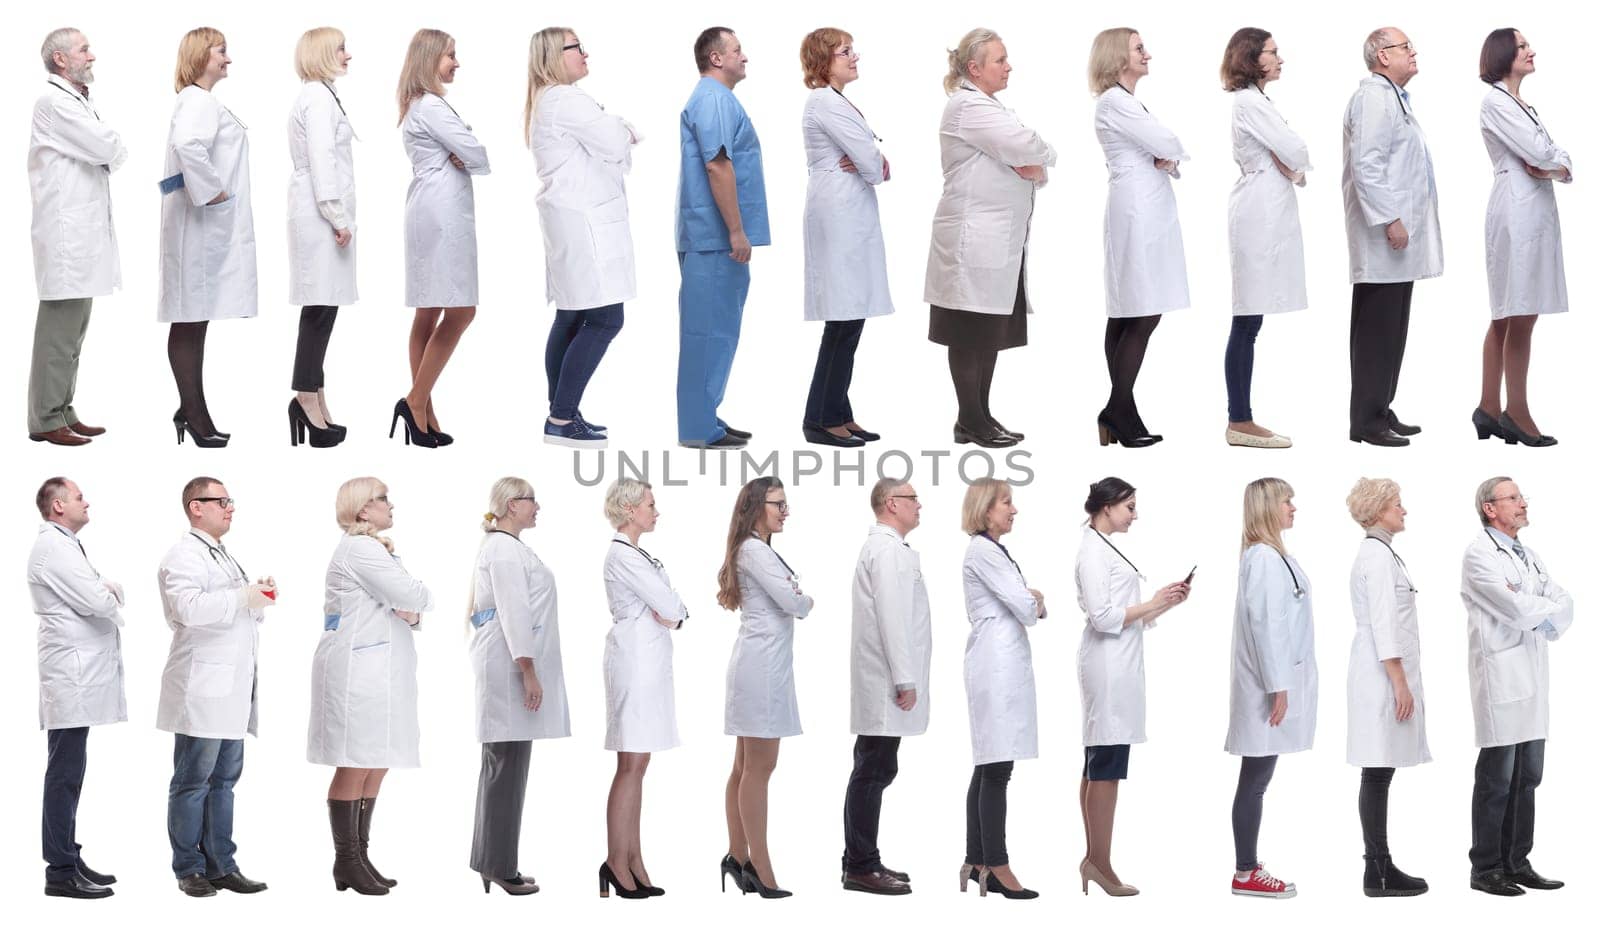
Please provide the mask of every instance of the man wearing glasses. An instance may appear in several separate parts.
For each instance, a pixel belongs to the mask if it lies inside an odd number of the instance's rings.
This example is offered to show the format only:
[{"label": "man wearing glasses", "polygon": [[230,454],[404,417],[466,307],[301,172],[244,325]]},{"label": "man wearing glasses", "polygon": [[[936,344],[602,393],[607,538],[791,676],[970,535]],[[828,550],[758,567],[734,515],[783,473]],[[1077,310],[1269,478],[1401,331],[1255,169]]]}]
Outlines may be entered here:
[{"label": "man wearing glasses", "polygon": [[190,528],[162,558],[158,574],[165,618],[174,635],[163,676],[157,728],[175,734],[174,771],[169,790],[168,829],[179,888],[189,896],[212,896],[220,889],[248,894],[264,890],[267,884],[244,877],[235,862],[232,836],[233,790],[242,770],[245,733],[256,734],[256,667],[259,627],[265,608],[275,603],[276,586],[272,577],[253,581],[221,541],[230,529],[235,507],[223,483],[206,475],[188,481],[181,497]]},{"label": "man wearing glasses", "polygon": [[897,755],[901,737],[924,734],[930,721],[928,696],[931,665],[931,615],[918,555],[904,539],[920,522],[920,505],[914,487],[902,480],[880,479],[871,490],[870,501],[876,519],[861,550],[852,588],[851,730],[857,735],[853,769],[846,791],[844,810],[845,847],[842,880],[844,889],[879,894],[910,894],[909,876],[883,866],[877,840],[883,791],[894,781],[898,770]]},{"label": "man wearing glasses", "polygon": [[1426,140],[1405,86],[1417,74],[1417,51],[1404,32],[1392,27],[1373,31],[1364,43],[1363,54],[1369,73],[1351,98],[1344,117],[1343,188],[1351,282],[1353,286],[1349,350],[1351,384],[1349,439],[1385,447],[1405,446],[1422,429],[1400,422],[1392,408],[1405,350],[1414,281],[1441,276],[1443,267],[1436,184]]},{"label": "man wearing glasses", "polygon": [[1521,895],[1525,889],[1554,890],[1564,883],[1539,876],[1528,860],[1534,837],[1534,793],[1542,778],[1545,741],[1549,725],[1549,642],[1558,639],[1573,623],[1572,597],[1549,577],[1543,560],[1519,540],[1520,530],[1528,526],[1529,501],[1509,477],[1489,478],[1478,487],[1475,500],[1482,529],[1467,548],[1463,558],[1461,596],[1467,610],[1470,684],[1478,754],[1472,800],[1471,889],[1502,896]]}]

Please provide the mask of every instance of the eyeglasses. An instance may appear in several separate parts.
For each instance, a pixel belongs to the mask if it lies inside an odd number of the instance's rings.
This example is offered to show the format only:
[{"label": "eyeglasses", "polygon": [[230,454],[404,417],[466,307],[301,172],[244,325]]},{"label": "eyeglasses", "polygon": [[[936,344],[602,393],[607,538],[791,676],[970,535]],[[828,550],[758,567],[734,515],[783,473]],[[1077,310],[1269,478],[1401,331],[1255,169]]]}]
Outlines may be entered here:
[{"label": "eyeglasses", "polygon": [[562,51],[575,50],[579,51],[580,55],[587,55],[583,43],[574,43],[572,44],[567,44],[562,47]]},{"label": "eyeglasses", "polygon": [[891,495],[887,498],[894,499],[908,499],[914,501],[918,499],[918,495],[913,494],[909,495]]},{"label": "eyeglasses", "polygon": [[514,497],[509,501],[514,501],[525,500],[537,504],[535,497],[530,495],[531,496],[520,496]]},{"label": "eyeglasses", "polygon": [[1415,46],[1409,41],[1405,43],[1400,43],[1381,46],[1379,50],[1382,51],[1397,48],[1403,49],[1405,52],[1410,53],[1415,51]]},{"label": "eyeglasses", "polygon": [[1519,504],[1527,504],[1532,500],[1528,497],[1520,494],[1510,496],[1494,497],[1490,499],[1490,502],[1510,501]]},{"label": "eyeglasses", "polygon": [[787,514],[790,509],[789,503],[786,501],[781,501],[767,500],[764,504],[776,506],[780,513]]},{"label": "eyeglasses", "polygon": [[190,501],[194,501],[203,503],[210,502],[217,502],[222,509],[231,508],[235,506],[235,499],[231,497],[196,497]]},{"label": "eyeglasses", "polygon": [[857,50],[850,46],[845,46],[834,53],[834,56],[849,59],[858,59],[860,56]]}]

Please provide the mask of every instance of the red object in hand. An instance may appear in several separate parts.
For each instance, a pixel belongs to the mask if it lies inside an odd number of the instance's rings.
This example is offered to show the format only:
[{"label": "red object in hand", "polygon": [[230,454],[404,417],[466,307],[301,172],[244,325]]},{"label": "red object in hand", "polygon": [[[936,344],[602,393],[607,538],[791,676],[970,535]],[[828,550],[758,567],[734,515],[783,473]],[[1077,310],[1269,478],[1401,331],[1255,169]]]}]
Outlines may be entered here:
[{"label": "red object in hand", "polygon": [[267,588],[262,590],[262,594],[267,598],[275,601],[276,597],[276,591],[272,588]]}]

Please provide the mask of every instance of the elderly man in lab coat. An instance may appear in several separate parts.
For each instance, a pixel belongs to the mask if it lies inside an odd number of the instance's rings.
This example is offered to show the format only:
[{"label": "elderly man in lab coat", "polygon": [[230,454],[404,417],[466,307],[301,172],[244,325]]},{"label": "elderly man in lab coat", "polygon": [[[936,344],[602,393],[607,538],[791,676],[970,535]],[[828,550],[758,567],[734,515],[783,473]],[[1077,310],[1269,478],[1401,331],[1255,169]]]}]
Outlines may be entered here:
[{"label": "elderly man in lab coat", "polygon": [[1472,799],[1471,888],[1491,894],[1514,897],[1526,889],[1554,890],[1564,883],[1539,876],[1528,861],[1534,834],[1534,793],[1542,778],[1545,739],[1549,728],[1549,642],[1558,639],[1573,624],[1573,598],[1549,576],[1542,559],[1520,541],[1519,532],[1528,525],[1528,502],[1515,482],[1504,476],[1483,481],[1474,497],[1483,531],[1467,546],[1462,563],[1461,595],[1468,617],[1468,659],[1476,742],[1479,748]]},{"label": "elderly man in lab coat", "polygon": [[750,282],[749,264],[753,247],[771,244],[760,145],[754,126],[732,90],[744,78],[748,60],[735,33],[724,27],[711,27],[700,34],[693,48],[701,76],[684,109],[680,121],[681,161],[677,203],[676,240],[681,276],[679,299],[680,329],[677,388],[678,432],[681,446],[724,449],[744,447],[752,434],[729,426],[716,414],[729,379]]},{"label": "elderly man in lab coat", "polygon": [[915,489],[906,481],[885,478],[875,483],[869,499],[876,519],[861,550],[852,587],[851,731],[857,735],[853,768],[846,791],[844,810],[845,847],[842,880],[844,889],[879,894],[910,894],[909,876],[884,867],[876,844],[883,792],[897,776],[900,737],[922,735],[928,727],[931,659],[931,624],[929,603],[918,556],[904,539],[920,523],[920,506]]},{"label": "elderly man in lab coat", "polygon": [[242,771],[245,733],[256,733],[256,666],[259,626],[265,609],[276,601],[276,584],[271,578],[252,580],[221,541],[230,528],[235,504],[220,480],[205,475],[188,481],[181,496],[190,527],[162,558],[158,573],[164,616],[174,635],[163,676],[157,728],[175,734],[174,771],[169,790],[168,829],[179,888],[189,896],[211,896],[219,889],[251,894],[265,889],[267,884],[244,877],[235,862],[232,835],[234,787]]},{"label": "elderly man in lab coat", "polygon": [[1343,188],[1352,295],[1349,353],[1351,378],[1349,439],[1385,447],[1404,446],[1421,428],[1400,422],[1392,409],[1405,350],[1414,281],[1442,275],[1443,263],[1436,184],[1426,140],[1405,86],[1417,73],[1417,51],[1405,33],[1392,27],[1375,30],[1365,41],[1363,56],[1369,72],[1350,99],[1344,118]]},{"label": "elderly man in lab coat", "polygon": [[47,35],[40,52],[48,75],[45,89],[34,105],[28,164],[33,209],[32,238],[39,307],[36,321],[28,395],[28,427],[31,440],[69,446],[86,444],[106,430],[80,421],[73,403],[79,360],[94,297],[110,294],[120,287],[120,267],[110,201],[110,176],[129,156],[117,132],[102,121],[88,97],[95,59],[86,37],[75,28],[60,28]]},{"label": "elderly man in lab coat", "polygon": [[38,638],[41,728],[47,731],[48,757],[45,773],[42,826],[47,895],[86,899],[111,897],[115,876],[96,872],[83,862],[75,835],[76,815],[86,769],[86,747],[89,727],[127,721],[120,634],[123,591],[119,583],[103,578],[90,563],[78,535],[89,522],[89,504],[74,481],[58,476],[44,480],[35,497],[42,520],[28,564],[27,577],[34,610],[39,618]]}]

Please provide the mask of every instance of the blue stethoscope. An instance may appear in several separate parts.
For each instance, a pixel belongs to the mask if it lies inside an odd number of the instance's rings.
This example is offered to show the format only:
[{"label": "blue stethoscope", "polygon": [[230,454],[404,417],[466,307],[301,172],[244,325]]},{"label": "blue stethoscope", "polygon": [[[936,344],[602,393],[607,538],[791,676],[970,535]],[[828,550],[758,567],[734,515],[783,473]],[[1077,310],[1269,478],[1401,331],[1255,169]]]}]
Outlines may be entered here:
[{"label": "blue stethoscope", "polygon": [[1383,544],[1390,553],[1401,570],[1402,574],[1406,581],[1408,591],[1414,595],[1418,592],[1413,583],[1402,558],[1395,552],[1390,544],[1379,537],[1369,535],[1366,539],[1373,540]]},{"label": "blue stethoscope", "polygon": [[191,531],[189,535],[206,547],[214,563],[222,565],[224,560],[218,556],[219,552],[239,573],[238,578],[242,580],[248,581],[247,574],[241,564],[229,553],[224,549],[214,546],[198,535]]},{"label": "blue stethoscope", "polygon": [[[1508,582],[1518,588],[1522,585],[1521,571],[1516,569],[1516,558],[1513,553],[1501,545],[1488,528],[1484,528],[1484,532],[1499,553],[1503,554],[1512,563],[1513,571],[1517,573],[1516,579],[1508,579]],[[1541,583],[1549,581],[1541,562],[1533,554],[1523,549],[1528,559],[1526,565],[1532,569]]]}]

